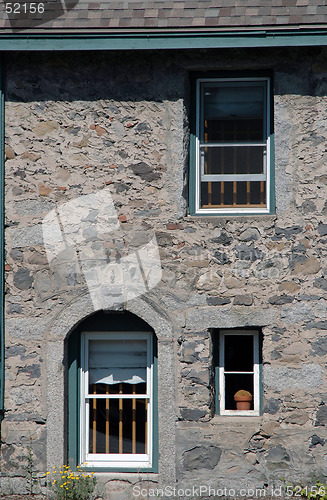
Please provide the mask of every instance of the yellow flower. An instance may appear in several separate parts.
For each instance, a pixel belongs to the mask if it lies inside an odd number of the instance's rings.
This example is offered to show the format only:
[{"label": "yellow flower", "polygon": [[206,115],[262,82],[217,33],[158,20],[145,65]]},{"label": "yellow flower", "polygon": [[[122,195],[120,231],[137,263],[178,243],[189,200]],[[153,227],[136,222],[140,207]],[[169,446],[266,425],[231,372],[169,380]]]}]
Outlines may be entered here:
[{"label": "yellow flower", "polygon": [[57,480],[55,479],[52,484],[54,485],[55,484]]},{"label": "yellow flower", "polygon": [[63,488],[63,485],[60,485],[61,488]]},{"label": "yellow flower", "polygon": [[49,472],[45,473],[48,475],[51,473]]}]

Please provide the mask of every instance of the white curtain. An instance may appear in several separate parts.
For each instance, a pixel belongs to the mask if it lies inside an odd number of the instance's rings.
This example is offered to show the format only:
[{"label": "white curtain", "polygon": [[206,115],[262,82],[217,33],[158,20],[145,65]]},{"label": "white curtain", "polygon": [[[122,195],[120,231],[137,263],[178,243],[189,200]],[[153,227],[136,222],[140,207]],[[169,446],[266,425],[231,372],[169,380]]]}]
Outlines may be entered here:
[{"label": "white curtain", "polygon": [[146,340],[89,340],[89,384],[95,384],[99,383],[112,384],[122,383],[135,384],[146,382],[147,352],[147,345]]}]

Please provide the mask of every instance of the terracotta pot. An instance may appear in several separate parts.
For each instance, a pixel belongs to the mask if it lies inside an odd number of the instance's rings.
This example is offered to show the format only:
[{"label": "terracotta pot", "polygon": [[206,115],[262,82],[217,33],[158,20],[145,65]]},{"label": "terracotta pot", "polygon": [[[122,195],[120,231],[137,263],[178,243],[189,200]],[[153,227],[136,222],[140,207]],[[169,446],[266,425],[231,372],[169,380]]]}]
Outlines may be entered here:
[{"label": "terracotta pot", "polygon": [[234,399],[236,403],[236,409],[239,410],[250,410],[251,406],[252,398],[252,396],[244,396],[236,395],[235,394]]}]

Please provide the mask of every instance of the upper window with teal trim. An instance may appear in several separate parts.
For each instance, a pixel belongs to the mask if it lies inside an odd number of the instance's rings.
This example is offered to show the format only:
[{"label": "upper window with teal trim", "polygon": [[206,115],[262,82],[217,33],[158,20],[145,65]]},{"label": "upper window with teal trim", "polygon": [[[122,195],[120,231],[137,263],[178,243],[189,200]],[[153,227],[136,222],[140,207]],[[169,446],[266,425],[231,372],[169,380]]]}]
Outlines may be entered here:
[{"label": "upper window with teal trim", "polygon": [[195,140],[195,156],[192,167],[193,171],[193,192],[191,192],[191,207],[194,214],[261,214],[273,212],[271,145],[270,79],[266,77],[218,78],[204,78],[196,79]]}]

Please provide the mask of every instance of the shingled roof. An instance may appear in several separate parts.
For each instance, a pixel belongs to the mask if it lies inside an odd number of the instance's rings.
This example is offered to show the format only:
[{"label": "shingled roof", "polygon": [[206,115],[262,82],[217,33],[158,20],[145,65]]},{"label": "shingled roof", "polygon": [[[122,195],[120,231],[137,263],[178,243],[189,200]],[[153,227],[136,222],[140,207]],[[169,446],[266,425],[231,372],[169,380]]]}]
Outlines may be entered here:
[{"label": "shingled roof", "polygon": [[104,30],[123,30],[142,31],[167,29],[172,30],[234,29],[269,28],[282,29],[286,27],[327,27],[327,11],[326,0],[169,0],[129,0],[125,1],[111,0],[104,1],[94,0],[66,0],[44,0],[44,12],[37,14],[24,14],[23,7],[19,13],[3,14],[0,24],[1,33],[8,31],[29,30],[37,31],[44,30],[59,31]]}]

